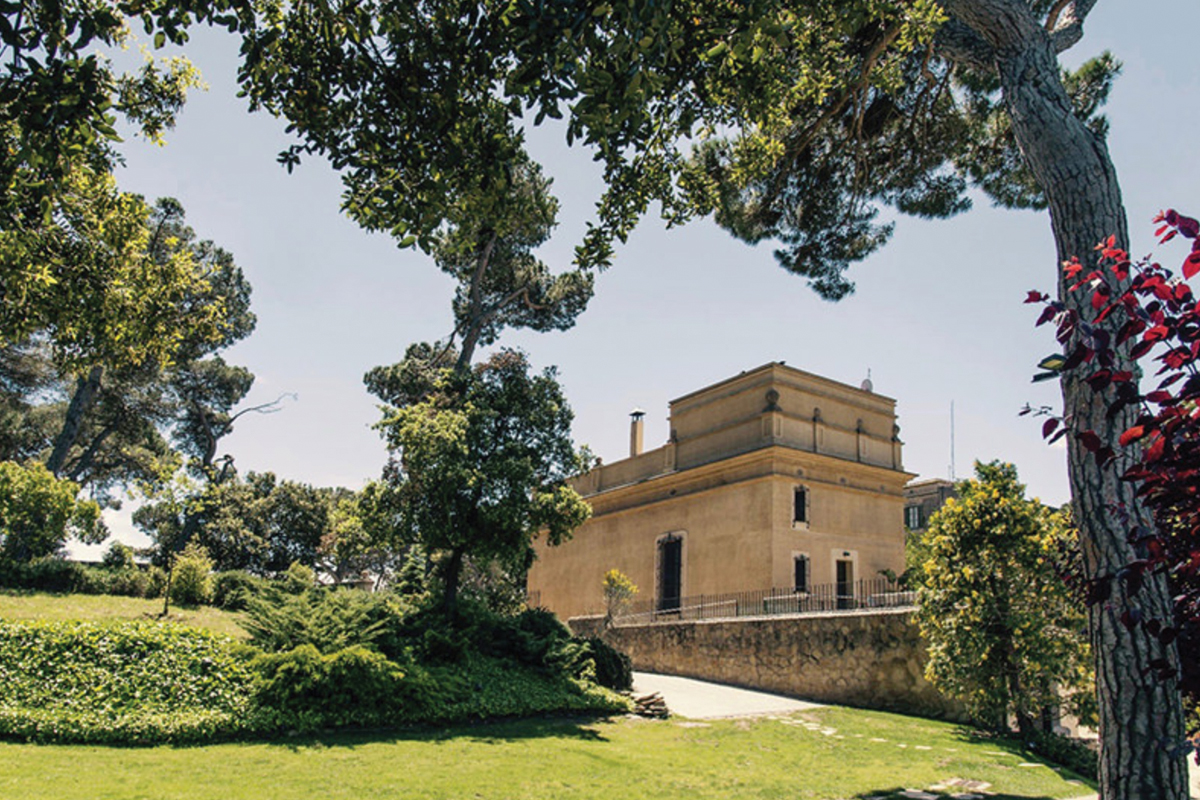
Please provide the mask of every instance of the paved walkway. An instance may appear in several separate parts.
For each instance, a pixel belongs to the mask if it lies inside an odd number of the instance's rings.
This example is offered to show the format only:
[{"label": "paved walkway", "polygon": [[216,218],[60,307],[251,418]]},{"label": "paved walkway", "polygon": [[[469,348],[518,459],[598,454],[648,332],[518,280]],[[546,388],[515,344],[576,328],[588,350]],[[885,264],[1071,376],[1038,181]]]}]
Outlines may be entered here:
[{"label": "paved walkway", "polygon": [[661,693],[671,713],[684,717],[699,719],[743,716],[800,711],[820,707],[820,704],[797,700],[783,696],[680,677],[638,672],[634,672],[634,694]]}]

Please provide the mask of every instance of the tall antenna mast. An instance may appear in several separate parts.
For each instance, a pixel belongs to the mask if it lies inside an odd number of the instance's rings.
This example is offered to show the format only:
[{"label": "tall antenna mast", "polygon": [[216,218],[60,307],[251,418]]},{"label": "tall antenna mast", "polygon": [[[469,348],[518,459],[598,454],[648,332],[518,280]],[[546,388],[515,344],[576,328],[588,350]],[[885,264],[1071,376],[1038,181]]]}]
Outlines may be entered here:
[{"label": "tall antenna mast", "polygon": [[950,455],[949,476],[951,481],[956,481],[955,460],[955,431],[954,408],[954,401],[952,400],[950,406]]}]

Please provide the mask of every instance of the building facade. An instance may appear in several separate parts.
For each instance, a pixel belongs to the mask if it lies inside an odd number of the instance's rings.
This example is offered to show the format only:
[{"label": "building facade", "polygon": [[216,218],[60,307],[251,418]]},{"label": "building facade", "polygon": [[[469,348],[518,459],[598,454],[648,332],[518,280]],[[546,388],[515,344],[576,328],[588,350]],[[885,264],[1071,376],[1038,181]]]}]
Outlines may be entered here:
[{"label": "building facade", "polygon": [[957,496],[954,481],[938,478],[928,478],[911,481],[905,488],[905,500],[904,523],[908,530],[914,532],[923,532],[928,526],[929,520],[945,503],[949,499]]},{"label": "building facade", "polygon": [[638,599],[667,612],[689,597],[781,588],[805,593],[813,585],[838,584],[838,594],[859,580],[877,578],[882,570],[904,570],[904,486],[913,476],[903,470],[894,400],[875,393],[798,370],[773,362],[671,401],[669,441],[660,448],[642,451],[642,411],[633,412],[630,458],[594,468],[575,483],[592,506],[594,515],[567,543],[551,548],[538,541],[537,559],[528,576],[529,593],[562,618],[603,610],[602,576],[612,568],[627,574],[639,588]]}]

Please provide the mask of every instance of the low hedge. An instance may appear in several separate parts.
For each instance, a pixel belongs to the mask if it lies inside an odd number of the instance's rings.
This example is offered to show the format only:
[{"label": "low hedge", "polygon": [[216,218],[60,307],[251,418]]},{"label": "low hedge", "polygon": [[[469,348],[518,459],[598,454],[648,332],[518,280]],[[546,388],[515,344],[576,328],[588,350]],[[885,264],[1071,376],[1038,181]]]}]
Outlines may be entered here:
[{"label": "low hedge", "polygon": [[0,562],[0,587],[35,591],[99,595],[103,594],[139,597],[160,597],[165,584],[165,572],[157,567],[122,567],[116,568],[87,565],[55,557],[50,557],[26,563]]},{"label": "low hedge", "polygon": [[0,734],[39,741],[147,744],[208,741],[245,732],[252,705],[255,678],[245,646],[208,631],[176,625],[147,622],[100,623],[2,622],[0,626]]},{"label": "low hedge", "polygon": [[0,736],[38,741],[146,745],[166,743],[195,743],[333,728],[375,728],[557,713],[609,713],[629,711],[629,700],[593,684],[474,652],[455,665],[398,664],[376,651],[356,644],[325,655],[310,644],[270,655],[208,631],[163,623],[26,623],[0,622]]}]

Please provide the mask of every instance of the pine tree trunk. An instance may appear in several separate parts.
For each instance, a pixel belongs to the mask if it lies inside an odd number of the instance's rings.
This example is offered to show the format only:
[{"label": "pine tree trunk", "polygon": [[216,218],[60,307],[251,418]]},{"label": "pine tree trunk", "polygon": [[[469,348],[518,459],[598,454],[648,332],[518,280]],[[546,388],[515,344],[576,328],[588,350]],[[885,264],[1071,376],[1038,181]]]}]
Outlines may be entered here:
[{"label": "pine tree trunk", "polygon": [[[1091,319],[1090,292],[1070,292],[1058,265],[1075,255],[1087,264],[1097,243],[1114,234],[1119,247],[1128,247],[1127,225],[1116,174],[1105,144],[1074,115],[1060,77],[1060,68],[1048,36],[1024,4],[1006,0],[965,0],[948,5],[991,45],[1016,138],[1027,164],[1047,196],[1057,249],[1060,300]],[[1112,597],[1090,608],[1091,639],[1097,662],[1101,746],[1100,783],[1102,800],[1187,800],[1187,775],[1183,756],[1171,756],[1169,749],[1184,739],[1181,701],[1175,684],[1154,679],[1149,661],[1165,657],[1177,664],[1174,646],[1164,647],[1140,629],[1129,631],[1119,621],[1124,611],[1136,605],[1149,617],[1171,620],[1171,604],[1165,577],[1147,578],[1144,588],[1131,598],[1121,580],[1112,581]],[[1102,469],[1074,435],[1068,441],[1070,484],[1088,578],[1113,576],[1137,556],[1117,507],[1143,517],[1131,487],[1111,468]],[[1074,431],[1094,430],[1103,443],[1116,449],[1118,436],[1133,423],[1133,411],[1106,419],[1111,394],[1096,394],[1080,380],[1090,372],[1084,367],[1063,380],[1064,411]]]},{"label": "pine tree trunk", "polygon": [[77,440],[84,416],[94,400],[103,372],[103,367],[98,365],[91,368],[87,376],[78,379],[75,391],[68,406],[63,426],[56,440],[51,454],[46,463],[46,468],[57,477],[61,476],[68,453]]}]

